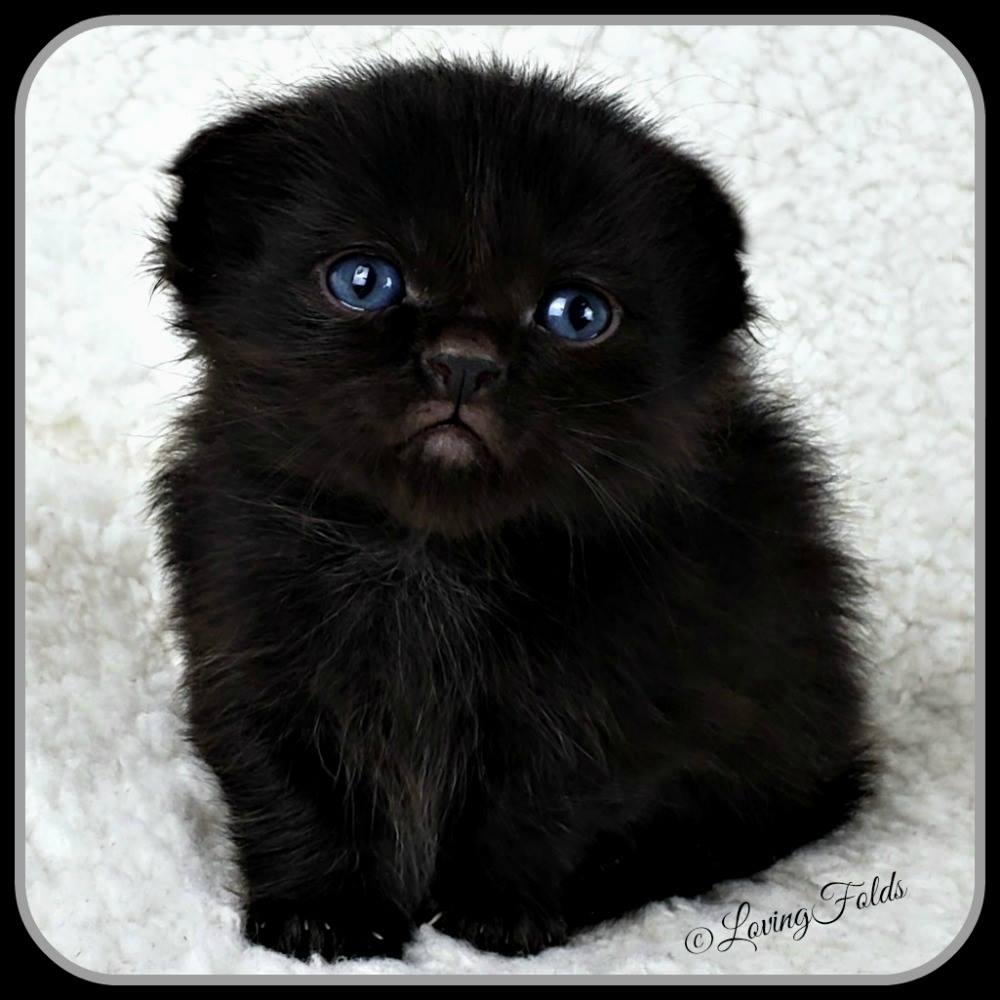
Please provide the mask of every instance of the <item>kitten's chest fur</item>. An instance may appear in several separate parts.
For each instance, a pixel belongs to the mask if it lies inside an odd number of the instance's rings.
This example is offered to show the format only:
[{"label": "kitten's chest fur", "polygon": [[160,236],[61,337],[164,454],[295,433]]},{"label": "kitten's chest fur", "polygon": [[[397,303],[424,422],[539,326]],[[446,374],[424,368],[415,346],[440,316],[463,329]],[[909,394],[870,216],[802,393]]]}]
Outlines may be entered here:
[{"label": "kitten's chest fur", "polygon": [[514,670],[524,651],[509,605],[510,585],[500,565],[476,565],[434,552],[421,542],[370,541],[334,547],[319,564],[316,580],[328,609],[317,637],[310,693],[322,715],[321,727],[346,780],[370,800],[385,829],[373,831],[396,841],[398,865],[404,884],[425,883],[434,865],[435,853],[444,825],[466,797],[483,768],[494,733],[489,707],[502,672]]}]

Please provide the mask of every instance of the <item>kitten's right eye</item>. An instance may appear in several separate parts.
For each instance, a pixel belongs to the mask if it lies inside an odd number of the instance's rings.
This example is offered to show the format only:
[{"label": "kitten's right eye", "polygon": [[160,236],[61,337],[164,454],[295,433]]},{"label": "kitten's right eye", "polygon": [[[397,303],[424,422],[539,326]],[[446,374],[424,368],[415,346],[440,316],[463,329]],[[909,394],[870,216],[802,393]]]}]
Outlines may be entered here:
[{"label": "kitten's right eye", "polygon": [[400,302],[406,293],[402,277],[394,265],[382,258],[364,255],[353,255],[332,263],[326,271],[326,283],[331,295],[348,308],[360,311],[373,311],[387,308]]}]

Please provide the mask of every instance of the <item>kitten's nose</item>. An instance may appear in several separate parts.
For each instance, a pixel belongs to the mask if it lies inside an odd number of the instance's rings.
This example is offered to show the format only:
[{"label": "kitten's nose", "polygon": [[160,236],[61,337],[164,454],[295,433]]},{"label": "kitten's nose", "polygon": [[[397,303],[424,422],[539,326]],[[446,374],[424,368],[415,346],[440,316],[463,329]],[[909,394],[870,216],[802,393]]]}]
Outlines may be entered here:
[{"label": "kitten's nose", "polygon": [[495,358],[485,354],[469,354],[453,352],[444,352],[424,355],[423,361],[424,367],[434,382],[450,396],[456,399],[457,406],[463,404],[474,394],[487,386],[499,383],[503,378],[505,367]]}]

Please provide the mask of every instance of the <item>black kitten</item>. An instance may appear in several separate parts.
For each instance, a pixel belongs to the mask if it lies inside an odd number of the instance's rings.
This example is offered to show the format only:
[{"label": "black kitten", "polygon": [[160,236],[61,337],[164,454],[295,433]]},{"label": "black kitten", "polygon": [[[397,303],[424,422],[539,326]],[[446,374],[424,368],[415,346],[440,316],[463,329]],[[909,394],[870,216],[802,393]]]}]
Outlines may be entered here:
[{"label": "black kitten", "polygon": [[556,78],[500,66],[427,63],[370,67],[245,110],[198,134],[171,168],[180,185],[156,253],[201,373],[153,488],[187,657],[190,738],[221,781],[246,889],[248,938],[294,956],[398,955],[417,924],[441,913],[436,928],[495,952],[531,953],[649,902],[755,872],[842,822],[863,793],[868,769],[856,624],[861,584],[830,523],[826,488],[812,451],[784,410],[754,386],[742,342],[753,313],[740,260],[744,237],[736,211],[706,167],[661,139],[621,103]]}]

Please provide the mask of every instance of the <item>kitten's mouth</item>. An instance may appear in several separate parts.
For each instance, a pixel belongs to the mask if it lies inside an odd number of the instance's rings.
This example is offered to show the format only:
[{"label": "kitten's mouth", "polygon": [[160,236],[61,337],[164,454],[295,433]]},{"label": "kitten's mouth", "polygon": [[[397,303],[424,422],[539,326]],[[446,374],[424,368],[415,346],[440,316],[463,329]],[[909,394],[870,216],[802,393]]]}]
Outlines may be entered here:
[{"label": "kitten's mouth", "polygon": [[485,443],[474,430],[457,417],[430,425],[410,439],[411,444],[421,447],[424,456],[442,461],[448,464],[461,465],[471,464],[485,447]]},{"label": "kitten's mouth", "polygon": [[465,405],[457,407],[442,401],[427,401],[413,407],[404,418],[402,426],[403,436],[397,452],[403,457],[438,463],[455,468],[468,467],[499,460],[501,437],[495,416],[486,407]]},{"label": "kitten's mouth", "polygon": [[448,465],[461,466],[470,465],[489,450],[481,436],[467,423],[460,418],[453,415],[447,419],[435,422],[420,429],[405,440],[402,451],[413,454],[418,453],[424,458],[439,461]]}]

